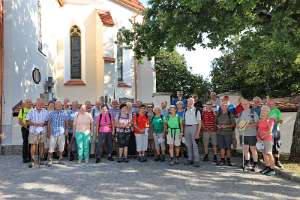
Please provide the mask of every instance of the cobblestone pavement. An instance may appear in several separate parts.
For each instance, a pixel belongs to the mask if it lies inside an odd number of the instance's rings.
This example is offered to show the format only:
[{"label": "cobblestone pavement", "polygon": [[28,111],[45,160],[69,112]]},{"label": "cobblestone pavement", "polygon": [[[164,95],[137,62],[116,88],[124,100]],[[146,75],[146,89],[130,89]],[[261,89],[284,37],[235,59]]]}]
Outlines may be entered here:
[{"label": "cobblestone pavement", "polygon": [[201,163],[201,168],[195,168],[181,164],[176,166],[171,167],[164,163],[149,161],[146,163],[139,163],[132,159],[129,164],[105,161],[96,165],[93,160],[88,164],[77,164],[73,162],[67,162],[66,165],[55,165],[51,168],[43,166],[39,168],[30,169],[25,165],[20,162],[21,158],[17,156],[0,156],[0,199],[45,199],[49,200],[70,199],[99,199],[103,200],[110,199],[182,199],[186,200],[191,199],[221,199],[236,200],[240,199],[244,200],[251,199],[300,199],[300,186],[296,183],[284,180],[277,177],[267,177],[263,175],[248,173],[243,173],[242,170],[236,167],[218,167],[211,163]]}]

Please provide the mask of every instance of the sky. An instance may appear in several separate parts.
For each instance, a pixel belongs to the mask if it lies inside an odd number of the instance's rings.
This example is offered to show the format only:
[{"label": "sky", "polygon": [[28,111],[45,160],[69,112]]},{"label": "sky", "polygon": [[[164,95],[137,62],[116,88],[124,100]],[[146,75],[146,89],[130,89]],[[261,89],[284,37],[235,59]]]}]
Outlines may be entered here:
[{"label": "sky", "polygon": [[[180,47],[181,48],[177,48],[177,50],[180,54],[184,55],[187,62],[188,67],[192,67],[192,73],[199,74],[200,74],[205,78],[209,78],[209,75],[212,68],[211,67],[211,63],[213,59],[221,56],[221,52],[216,49],[204,49],[199,46],[195,46],[196,50],[194,51],[188,51],[184,48]],[[140,0],[140,2],[147,6],[147,1],[149,0]]]}]

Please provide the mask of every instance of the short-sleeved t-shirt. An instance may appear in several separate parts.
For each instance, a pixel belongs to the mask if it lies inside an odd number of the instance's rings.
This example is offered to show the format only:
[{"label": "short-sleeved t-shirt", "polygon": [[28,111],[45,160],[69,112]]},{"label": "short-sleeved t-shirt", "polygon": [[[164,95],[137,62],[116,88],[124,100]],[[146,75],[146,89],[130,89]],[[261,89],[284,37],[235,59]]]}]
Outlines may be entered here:
[{"label": "short-sleeved t-shirt", "polygon": [[151,125],[153,129],[153,132],[158,134],[163,133],[164,129],[164,127],[165,117],[163,116],[153,116],[152,120],[151,121]]},{"label": "short-sleeved t-shirt", "polygon": [[[135,127],[134,130],[135,134],[143,134],[145,133],[140,131],[146,128],[149,128],[149,120],[147,116],[146,115],[142,115],[136,114],[138,115],[135,115],[133,120],[134,120]],[[136,127],[137,125],[138,129]]]},{"label": "short-sleeved t-shirt", "polygon": [[90,124],[93,123],[93,119],[91,114],[87,112],[86,112],[83,114],[79,113],[75,118],[74,120],[75,128],[77,132],[86,132],[91,130]]},{"label": "short-sleeved t-shirt", "polygon": [[184,110],[182,111],[177,111],[177,114],[183,121],[184,117],[185,111]]},{"label": "short-sleeved t-shirt", "polygon": [[[246,121],[250,123],[257,123],[259,119],[258,115],[253,111],[249,110],[244,110],[240,115],[240,116],[237,121],[237,123],[241,122],[242,121]],[[253,127],[252,126],[250,127],[246,127],[244,133],[243,131],[244,135],[245,136],[256,136],[257,132],[257,126]]]},{"label": "short-sleeved t-shirt", "polygon": [[127,133],[131,132],[131,125],[132,115],[128,114],[124,114],[120,113],[116,116],[115,121],[118,122],[123,127],[123,126],[128,127],[129,125],[129,128],[120,128],[117,127],[116,129],[117,133]]},{"label": "short-sleeved t-shirt", "polygon": [[216,131],[216,116],[214,111],[203,111],[202,118],[202,123],[204,131]]},{"label": "short-sleeved t-shirt", "polygon": [[168,115],[166,120],[168,128],[168,133],[172,133],[173,135],[173,133],[178,134],[181,132],[181,128],[180,124],[182,123],[182,119],[176,114],[175,116],[169,115]]},{"label": "short-sleeved t-shirt", "polygon": [[23,121],[24,124],[26,121],[26,117],[27,113],[29,113],[31,109],[26,108],[22,108],[22,110],[21,108],[18,115],[18,119],[22,121]]},{"label": "short-sleeved t-shirt", "polygon": [[[217,125],[235,125],[235,121],[233,116],[230,112],[226,111],[226,113],[223,113],[221,110],[220,113],[217,114]],[[233,133],[233,128],[221,128],[223,129],[218,129],[218,131],[217,131],[219,135],[229,135]]]},{"label": "short-sleeved t-shirt", "polygon": [[274,124],[274,119],[260,119],[258,123],[258,128],[257,137],[264,141],[272,141],[273,137],[272,138],[272,134],[270,134],[270,132],[273,128]]}]

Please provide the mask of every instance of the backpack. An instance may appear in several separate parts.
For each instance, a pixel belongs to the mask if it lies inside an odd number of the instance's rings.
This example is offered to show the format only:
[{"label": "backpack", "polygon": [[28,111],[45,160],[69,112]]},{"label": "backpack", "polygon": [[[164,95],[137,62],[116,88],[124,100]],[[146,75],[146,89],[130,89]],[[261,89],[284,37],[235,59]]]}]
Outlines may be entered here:
[{"label": "backpack", "polygon": [[[138,121],[139,113],[136,113],[135,117],[136,115],[136,124],[138,128]],[[148,113],[146,111],[145,115],[148,120]]]},{"label": "backpack", "polygon": [[[181,131],[181,127],[180,124],[181,126],[180,118],[176,113],[175,117],[177,117],[178,121],[178,128],[170,128],[173,129],[180,129]],[[170,118],[170,115],[168,115],[167,118],[167,124]]]},{"label": "backpack", "polygon": [[[227,114],[228,116],[231,121],[232,121],[232,117],[233,118],[230,111],[228,109]],[[217,119],[218,119],[222,112],[221,110],[220,110],[217,115],[216,118]],[[235,129],[233,126],[233,131]]]},{"label": "backpack", "polygon": [[[197,116],[198,112],[200,112],[200,116],[201,116],[201,112],[198,108],[194,107],[195,109],[195,116],[197,120]],[[184,113],[184,120],[185,120],[187,109],[188,108],[185,108]]]},{"label": "backpack", "polygon": [[[153,115],[153,116],[150,121],[151,125],[153,121],[156,116],[157,115]],[[160,115],[160,117],[162,120],[163,122],[163,115]]]}]

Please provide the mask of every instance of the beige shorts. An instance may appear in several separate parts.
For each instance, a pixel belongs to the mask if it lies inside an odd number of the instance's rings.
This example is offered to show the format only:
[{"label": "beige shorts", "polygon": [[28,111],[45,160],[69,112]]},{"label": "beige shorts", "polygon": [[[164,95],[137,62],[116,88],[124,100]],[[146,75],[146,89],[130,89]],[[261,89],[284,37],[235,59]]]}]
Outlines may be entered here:
[{"label": "beige shorts", "polygon": [[46,134],[42,133],[44,134],[39,134],[29,133],[29,139],[28,137],[29,143],[30,144],[45,143],[47,137]]},{"label": "beige shorts", "polygon": [[272,141],[263,141],[264,147],[264,153],[267,154],[272,155],[273,143]]},{"label": "beige shorts", "polygon": [[217,139],[216,132],[204,132],[203,135],[203,143],[205,144],[209,144],[209,140],[211,140],[211,144],[213,145],[217,145]]},{"label": "beige shorts", "polygon": [[168,133],[167,136],[167,144],[169,145],[173,145],[177,146],[177,147],[181,145],[181,143],[180,134],[172,134]]},{"label": "beige shorts", "polygon": [[59,152],[63,152],[64,151],[65,141],[65,135],[56,136],[56,137],[51,135],[50,137],[49,146],[49,153],[53,153],[55,150],[56,146],[58,146],[59,150]]}]

